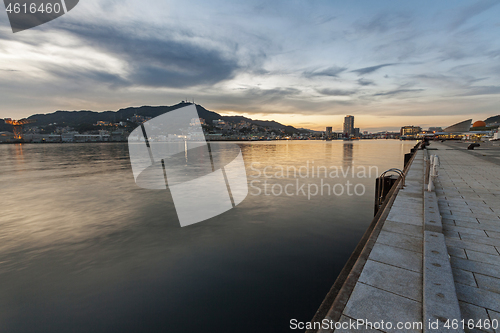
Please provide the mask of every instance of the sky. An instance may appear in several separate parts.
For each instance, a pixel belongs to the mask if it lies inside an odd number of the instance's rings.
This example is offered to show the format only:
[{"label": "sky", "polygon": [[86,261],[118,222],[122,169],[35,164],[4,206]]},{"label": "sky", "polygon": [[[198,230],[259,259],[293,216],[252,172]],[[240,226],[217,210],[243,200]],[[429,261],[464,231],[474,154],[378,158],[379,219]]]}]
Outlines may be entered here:
[{"label": "sky", "polygon": [[481,120],[500,113],[500,0],[460,1],[306,1],[232,1],[210,0],[201,1],[135,0],[80,0],[79,4],[64,16],[29,30],[12,33],[6,12],[0,13],[0,117],[21,118],[38,113],[49,113],[58,110],[83,110],[104,111],[143,105],[172,105],[187,99],[224,115],[244,115],[254,119],[273,120],[300,128],[323,130],[327,125],[340,132],[344,115],[355,115],[355,126],[367,131],[396,130],[405,125],[448,126],[466,119]]}]

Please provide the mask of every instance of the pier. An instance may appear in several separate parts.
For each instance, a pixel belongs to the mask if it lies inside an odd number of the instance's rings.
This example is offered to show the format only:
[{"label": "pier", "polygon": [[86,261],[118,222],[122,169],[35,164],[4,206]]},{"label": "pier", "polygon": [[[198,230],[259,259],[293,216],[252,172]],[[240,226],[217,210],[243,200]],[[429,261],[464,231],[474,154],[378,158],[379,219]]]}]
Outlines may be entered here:
[{"label": "pier", "polygon": [[[428,149],[418,150],[409,162],[404,175],[393,187],[388,197],[324,300],[310,324],[317,324],[306,332],[500,332],[500,147],[489,143],[474,150],[467,150],[467,145],[460,142],[432,142]],[[434,191],[428,192],[430,155],[439,155],[438,175],[434,178]]]}]

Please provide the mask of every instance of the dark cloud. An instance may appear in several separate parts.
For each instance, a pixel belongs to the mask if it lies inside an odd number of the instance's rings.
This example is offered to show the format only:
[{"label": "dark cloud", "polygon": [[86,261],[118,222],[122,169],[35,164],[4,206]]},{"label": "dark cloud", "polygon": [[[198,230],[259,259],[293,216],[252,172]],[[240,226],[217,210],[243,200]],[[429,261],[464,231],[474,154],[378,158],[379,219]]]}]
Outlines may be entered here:
[{"label": "dark cloud", "polygon": [[349,96],[354,94],[358,91],[354,90],[350,90],[334,89],[321,89],[316,91],[324,95],[333,96]]},{"label": "dark cloud", "polygon": [[397,64],[391,63],[386,63],[388,64],[383,64],[375,66],[367,67],[354,70],[350,71],[356,73],[359,75],[362,75],[371,73],[376,71],[381,68],[389,66],[393,66]]},{"label": "dark cloud", "polygon": [[338,75],[348,69],[344,67],[334,66],[332,66],[322,70],[307,71],[302,74],[306,77],[325,76],[332,77],[338,77]]},{"label": "dark cloud", "polygon": [[425,90],[423,89],[396,89],[398,90],[394,90],[387,92],[374,94],[373,96],[387,96],[400,94],[407,93],[420,92]]},{"label": "dark cloud", "polygon": [[500,1],[496,0],[483,0],[475,3],[469,6],[462,8],[456,16],[451,25],[451,29],[453,30],[458,28],[467,22],[469,19],[482,13],[494,6],[500,4]]},{"label": "dark cloud", "polygon": [[250,100],[255,103],[256,102],[268,102],[277,101],[289,96],[293,96],[301,94],[301,90],[294,88],[286,87],[288,88],[280,88],[266,89],[254,88],[244,89],[242,95],[246,99]]},{"label": "dark cloud", "polygon": [[[173,31],[160,35],[156,33],[149,27],[140,33],[129,31],[125,26],[119,29],[109,26],[70,25],[63,29],[82,40],[85,44],[126,62],[128,74],[121,78],[111,76],[107,79],[121,85],[129,85],[159,87],[173,87],[178,88],[201,85],[214,84],[232,78],[240,67],[236,58],[223,53],[214,47],[210,48],[189,41],[191,36],[186,31],[176,31],[176,33],[186,35],[184,39],[177,39],[169,38]],[[106,78],[105,74],[92,73],[85,76],[90,78],[93,76]],[[80,73],[72,74],[67,74],[56,71],[51,72],[66,77],[70,75],[80,75]]]},{"label": "dark cloud", "polygon": [[65,68],[59,67],[52,65],[45,65],[44,70],[48,73],[67,82],[77,82],[80,84],[96,84],[96,82],[102,85],[113,89],[121,87],[131,86],[133,84],[126,79],[118,75],[109,72],[89,69],[87,68],[78,68],[72,67],[70,71]]},{"label": "dark cloud", "polygon": [[361,78],[362,79],[358,79],[357,81],[359,85],[364,86],[375,85],[374,81]]}]

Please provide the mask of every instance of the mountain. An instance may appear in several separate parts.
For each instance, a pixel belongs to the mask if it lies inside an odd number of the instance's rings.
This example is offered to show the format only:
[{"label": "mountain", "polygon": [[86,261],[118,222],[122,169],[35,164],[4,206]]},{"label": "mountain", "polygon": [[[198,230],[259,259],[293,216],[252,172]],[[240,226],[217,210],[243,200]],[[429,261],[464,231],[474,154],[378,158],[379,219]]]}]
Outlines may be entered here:
[{"label": "mountain", "polygon": [[[102,121],[115,122],[124,121],[136,115],[153,118],[167,112],[192,104],[187,102],[183,102],[170,106],[152,106],[130,107],[114,111],[94,112],[96,111],[58,111],[46,114],[36,114],[27,118],[37,120],[34,126],[45,126],[50,124],[67,125],[72,127],[83,124],[94,124],[98,121]],[[216,112],[210,111],[200,105],[196,105],[199,116],[204,119],[207,123],[211,124],[213,120],[221,119],[227,122],[238,123],[242,120],[258,126],[280,129],[285,129],[286,132],[297,132],[300,131],[291,126],[287,126],[274,121],[269,121],[255,120],[241,116],[222,116]],[[0,122],[0,131],[12,131],[11,126],[5,124],[2,119]]]}]

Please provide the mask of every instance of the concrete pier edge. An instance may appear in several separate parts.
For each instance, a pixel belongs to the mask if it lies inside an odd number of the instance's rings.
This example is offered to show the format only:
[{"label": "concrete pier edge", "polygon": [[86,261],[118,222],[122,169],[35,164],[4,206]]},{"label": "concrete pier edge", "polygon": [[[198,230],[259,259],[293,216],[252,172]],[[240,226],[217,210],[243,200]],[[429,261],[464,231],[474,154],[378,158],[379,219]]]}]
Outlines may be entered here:
[{"label": "concrete pier edge", "polygon": [[[335,322],[339,321],[342,315],[343,310],[347,303],[366,263],[375,243],[400,189],[403,181],[403,177],[399,177],[389,193],[386,200],[372,221],[345,265],[311,321],[311,323],[319,323],[325,319],[331,320]],[[417,155],[416,150],[411,159],[402,172],[406,175]],[[322,331],[317,329],[308,329],[305,333],[314,333]],[[420,149],[421,143],[415,148]]]}]

